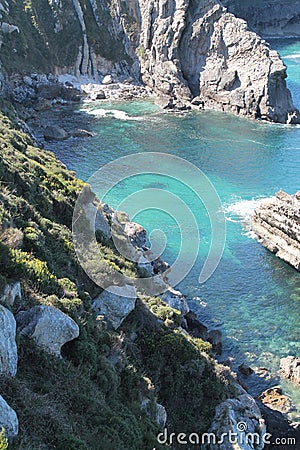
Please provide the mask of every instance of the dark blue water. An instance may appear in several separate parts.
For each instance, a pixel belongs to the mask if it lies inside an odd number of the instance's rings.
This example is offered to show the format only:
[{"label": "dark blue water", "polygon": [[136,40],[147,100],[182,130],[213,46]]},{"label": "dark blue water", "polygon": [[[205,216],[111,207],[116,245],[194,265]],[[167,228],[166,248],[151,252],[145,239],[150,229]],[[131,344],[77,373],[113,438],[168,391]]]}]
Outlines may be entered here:
[{"label": "dark blue water", "polygon": [[[119,203],[137,190],[152,187],[175,193],[189,206],[199,226],[201,242],[199,255],[193,268],[180,284],[180,289],[192,299],[191,303],[205,323],[211,328],[220,328],[224,334],[224,358],[233,355],[235,366],[245,361],[254,366],[263,366],[275,371],[279,369],[279,358],[290,354],[299,356],[300,292],[300,276],[297,272],[265,249],[250,236],[247,229],[247,217],[253,209],[257,199],[273,196],[280,188],[291,194],[300,189],[300,127],[270,124],[242,119],[226,114],[214,112],[192,112],[185,114],[172,114],[161,112],[152,102],[114,103],[101,103],[84,104],[75,120],[85,121],[85,125],[95,132],[95,138],[69,141],[69,146],[58,143],[55,150],[59,158],[86,181],[101,166],[119,157],[140,152],[159,152],[179,156],[193,163],[205,173],[213,184],[221,200],[226,219],[227,230],[225,250],[218,268],[207,282],[199,285],[198,277],[211,241],[211,227],[205,209],[197,197],[185,186],[173,179],[151,174],[124,180],[105,198],[112,206],[118,207]],[[188,231],[189,224],[182,220],[179,227],[175,219],[165,212],[151,209],[138,213],[133,219],[145,226],[149,233],[158,228],[164,231],[168,242],[163,256],[173,263],[180,249],[181,239],[180,228]],[[300,107],[300,41],[289,39],[272,41],[272,46],[280,51],[288,68],[288,84],[293,93],[295,103]],[[292,383],[282,382],[286,391],[292,394],[295,404],[300,405],[300,392]],[[64,120],[70,123],[74,120],[73,111],[64,111]],[[189,245],[190,252],[194,251],[195,241],[191,235]],[[156,172],[155,162],[144,169]],[[174,167],[174,173],[178,175],[178,167]],[[143,210],[142,200],[138,207]]]}]

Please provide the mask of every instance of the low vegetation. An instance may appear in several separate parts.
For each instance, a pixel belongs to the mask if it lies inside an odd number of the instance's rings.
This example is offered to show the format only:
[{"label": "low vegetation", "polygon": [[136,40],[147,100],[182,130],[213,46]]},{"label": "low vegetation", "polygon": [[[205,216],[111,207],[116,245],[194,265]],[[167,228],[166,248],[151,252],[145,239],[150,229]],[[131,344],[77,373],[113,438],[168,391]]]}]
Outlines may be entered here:
[{"label": "low vegetation", "polygon": [[[20,434],[11,445],[10,449],[27,450],[57,449],[66,450],[134,450],[161,449],[156,440],[159,428],[155,420],[155,402],[163,404],[168,412],[168,428],[175,432],[206,432],[214,413],[215,406],[231,394],[230,381],[210,356],[210,345],[199,339],[194,339],[182,333],[179,328],[182,319],[180,313],[164,304],[160,298],[140,295],[135,309],[116,332],[109,329],[103,317],[94,318],[91,309],[91,300],[102,291],[85,274],[77,262],[71,238],[71,225],[73,209],[77,196],[84,184],[62,165],[53,154],[35,147],[27,135],[17,130],[16,124],[1,114],[0,137],[0,293],[8,282],[21,280],[23,298],[16,300],[11,308],[13,313],[41,304],[53,305],[72,317],[79,324],[80,337],[63,347],[63,359],[51,357],[29,340],[18,336],[19,363],[17,376],[13,379],[0,376],[0,393],[19,416]],[[137,267],[121,258],[116,251],[112,242],[99,237],[99,248],[104,260],[114,268],[125,269],[127,274],[138,275]],[[147,411],[140,406],[145,398],[150,400],[151,409]],[[6,440],[0,434],[0,448],[5,450]]]}]

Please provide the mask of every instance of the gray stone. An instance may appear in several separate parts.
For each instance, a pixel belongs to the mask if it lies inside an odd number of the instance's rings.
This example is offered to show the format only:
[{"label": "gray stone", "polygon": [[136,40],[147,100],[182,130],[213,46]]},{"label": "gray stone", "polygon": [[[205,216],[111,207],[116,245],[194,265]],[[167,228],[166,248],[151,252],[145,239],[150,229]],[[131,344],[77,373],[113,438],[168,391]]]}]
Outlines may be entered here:
[{"label": "gray stone", "polygon": [[7,284],[4,289],[2,296],[0,296],[0,302],[8,305],[13,306],[15,299],[17,298],[21,299],[22,298],[21,287],[20,282],[14,282],[16,283]]},{"label": "gray stone", "polygon": [[25,336],[34,339],[38,346],[44,348],[47,352],[57,356],[61,356],[61,347],[66,343],[73,340],[79,336],[79,328],[75,321],[61,311],[57,308],[50,306],[35,306],[29,310],[20,312],[16,316],[18,327],[18,331]]},{"label": "gray stone", "polygon": [[207,337],[207,341],[211,343],[212,345],[212,349],[215,353],[220,354],[222,353],[222,332],[219,330],[210,330]]},{"label": "gray stone", "polygon": [[16,31],[19,33],[19,28],[15,25],[4,22],[2,22],[1,26],[1,30],[3,33],[4,34],[10,34]]},{"label": "gray stone", "polygon": [[162,295],[161,299],[171,307],[178,310],[179,311],[184,315],[188,313],[189,311],[189,307],[187,303],[186,298],[181,292],[169,287],[167,291]]},{"label": "gray stone", "polygon": [[145,246],[146,244],[147,239],[146,232],[145,228],[138,224],[134,222],[126,222],[125,225],[124,229],[125,233],[129,238],[131,243],[136,246],[141,248]]},{"label": "gray stone", "polygon": [[112,75],[109,74],[109,75],[104,76],[103,81],[102,79],[102,84],[105,85],[111,84],[113,83],[113,79]]},{"label": "gray stone", "polygon": [[[240,385],[236,384],[235,386],[238,392],[236,398],[228,399],[216,407],[215,415],[210,428],[207,433],[212,433],[215,437],[216,441],[206,442],[201,446],[201,450],[233,450],[262,450],[264,446],[263,436],[266,434],[266,426],[264,421],[261,416],[260,410],[255,401]],[[240,443],[245,435],[245,433],[252,433],[259,438],[253,442],[244,440]],[[237,443],[233,445],[229,438],[229,433],[237,438]]]},{"label": "gray stone", "polygon": [[5,374],[11,376],[15,376],[17,371],[18,356],[17,352],[16,339],[16,322],[14,317],[12,313],[7,309],[4,306],[0,305],[0,374]]},{"label": "gray stone", "polygon": [[62,128],[58,126],[54,125],[47,125],[44,131],[44,138],[47,140],[63,140],[68,139],[69,135],[69,133]]},{"label": "gray stone", "polygon": [[129,285],[123,286],[110,286],[105,290],[94,300],[92,305],[93,309],[97,315],[103,315],[106,321],[111,325],[113,329],[117,329],[122,323],[127,316],[134,310],[136,302],[137,295],[136,290],[133,286]]},{"label": "gray stone", "polygon": [[18,420],[16,412],[11,408],[3,398],[0,394],[0,431],[3,427],[5,430],[5,434],[8,439],[13,438],[17,436],[18,434]]},{"label": "gray stone", "polygon": [[166,410],[164,406],[155,402],[154,401],[154,405],[151,405],[151,402],[149,398],[144,398],[141,404],[142,409],[144,409],[151,418],[159,425],[160,429],[164,429],[166,424],[167,418],[167,414]]}]

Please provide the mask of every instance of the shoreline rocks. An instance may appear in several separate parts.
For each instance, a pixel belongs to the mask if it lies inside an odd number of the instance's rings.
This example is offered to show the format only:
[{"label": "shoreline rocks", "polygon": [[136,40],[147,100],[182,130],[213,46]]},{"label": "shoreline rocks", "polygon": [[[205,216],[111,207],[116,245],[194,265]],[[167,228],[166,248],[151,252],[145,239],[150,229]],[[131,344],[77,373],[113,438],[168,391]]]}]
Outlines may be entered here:
[{"label": "shoreline rocks", "polygon": [[292,266],[300,272],[300,190],[292,196],[280,190],[276,195],[275,199],[269,202],[265,202],[256,209],[251,221],[251,228],[255,233],[259,242],[278,257]]},{"label": "shoreline rocks", "polygon": [[288,379],[300,385],[300,358],[297,358],[293,356],[289,356],[280,360],[280,373],[283,377]]}]

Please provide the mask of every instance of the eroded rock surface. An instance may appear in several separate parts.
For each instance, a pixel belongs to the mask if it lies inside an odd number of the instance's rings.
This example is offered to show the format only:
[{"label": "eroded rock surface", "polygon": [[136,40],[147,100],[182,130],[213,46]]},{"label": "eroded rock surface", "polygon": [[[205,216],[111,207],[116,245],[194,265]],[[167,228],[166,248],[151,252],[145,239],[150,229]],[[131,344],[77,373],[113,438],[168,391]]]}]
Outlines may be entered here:
[{"label": "eroded rock surface", "polygon": [[280,190],[274,199],[270,199],[270,202],[264,202],[257,208],[251,222],[251,227],[256,234],[259,240],[263,245],[277,256],[294,267],[299,271],[300,269],[300,191],[293,195],[290,195]]}]

